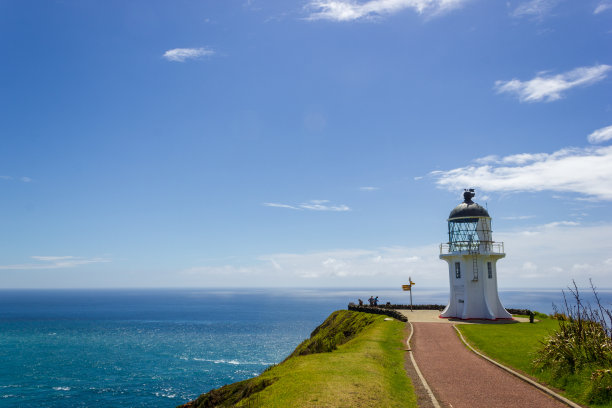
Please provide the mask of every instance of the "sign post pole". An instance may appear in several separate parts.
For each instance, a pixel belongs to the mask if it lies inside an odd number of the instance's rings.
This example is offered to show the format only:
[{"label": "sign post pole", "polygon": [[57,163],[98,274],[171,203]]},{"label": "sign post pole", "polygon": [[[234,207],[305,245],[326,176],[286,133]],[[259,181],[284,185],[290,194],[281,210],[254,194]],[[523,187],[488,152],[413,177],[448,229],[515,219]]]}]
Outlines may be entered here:
[{"label": "sign post pole", "polygon": [[411,288],[413,284],[412,279],[411,281],[411,277],[409,277],[410,287],[410,297],[411,313],[413,310],[413,305],[412,296],[412,292]]}]

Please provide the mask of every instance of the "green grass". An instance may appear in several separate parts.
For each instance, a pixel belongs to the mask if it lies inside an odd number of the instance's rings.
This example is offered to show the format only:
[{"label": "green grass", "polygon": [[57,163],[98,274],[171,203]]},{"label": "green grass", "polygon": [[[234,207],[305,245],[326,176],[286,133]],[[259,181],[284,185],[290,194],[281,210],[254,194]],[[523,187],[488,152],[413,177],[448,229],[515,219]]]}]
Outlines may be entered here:
[{"label": "green grass", "polygon": [[[576,373],[559,378],[554,378],[551,371],[536,369],[532,363],[542,346],[546,336],[556,330],[558,326],[558,321],[550,318],[545,318],[541,315],[537,317],[540,321],[533,324],[527,323],[491,325],[456,325],[471,345],[488,356],[505,365],[523,372],[545,384],[561,390],[563,395],[578,403],[586,405],[585,392],[590,382],[591,371],[587,369]],[[612,407],[612,403],[604,405],[589,405],[595,407]]]},{"label": "green grass", "polygon": [[538,351],[542,346],[542,342],[546,336],[558,328],[558,321],[540,317],[540,321],[533,324],[528,323],[506,324],[462,324],[457,326],[469,342],[476,348],[492,358],[534,376],[532,363]]},{"label": "green grass", "polygon": [[[403,341],[405,324],[398,321],[385,321],[385,316],[346,311],[336,311],[321,326],[314,331],[311,338],[302,343],[290,357],[280,364],[272,367],[258,377],[228,386],[215,391],[225,393],[236,407],[296,407],[417,407],[416,399],[411,382],[404,369],[404,348]],[[201,404],[209,393],[201,396],[192,407],[215,406]],[[332,343],[335,350],[326,352]],[[217,395],[214,399],[218,402],[222,397]]]}]

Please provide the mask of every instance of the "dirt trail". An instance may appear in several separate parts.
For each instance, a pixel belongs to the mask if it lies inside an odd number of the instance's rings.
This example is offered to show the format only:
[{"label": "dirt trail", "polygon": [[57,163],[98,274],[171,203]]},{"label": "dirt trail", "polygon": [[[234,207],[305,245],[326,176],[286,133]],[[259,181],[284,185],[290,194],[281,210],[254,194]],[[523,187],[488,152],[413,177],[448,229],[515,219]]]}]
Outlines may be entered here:
[{"label": "dirt trail", "polygon": [[510,408],[514,407],[527,408],[566,408],[568,406],[479,357],[465,347],[450,324],[414,322],[414,335],[411,342],[415,359],[423,375],[431,387],[441,406],[457,408]]}]

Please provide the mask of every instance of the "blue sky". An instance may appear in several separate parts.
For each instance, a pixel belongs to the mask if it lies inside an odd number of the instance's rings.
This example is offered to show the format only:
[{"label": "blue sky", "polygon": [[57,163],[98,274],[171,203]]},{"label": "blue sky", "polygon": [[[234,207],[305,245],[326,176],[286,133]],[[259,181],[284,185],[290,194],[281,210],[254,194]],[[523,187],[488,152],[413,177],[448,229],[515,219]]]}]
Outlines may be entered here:
[{"label": "blue sky", "polygon": [[447,287],[446,264],[438,259],[438,245],[446,239],[446,218],[466,187],[477,188],[476,202],[487,206],[493,218],[494,239],[505,242],[507,257],[499,265],[499,287],[565,287],[574,278],[582,285],[591,277],[598,286],[612,288],[612,0],[531,0],[509,1],[462,0],[146,1],[0,1],[0,142],[0,288],[233,286],[364,287],[397,286],[410,276],[424,286]]}]

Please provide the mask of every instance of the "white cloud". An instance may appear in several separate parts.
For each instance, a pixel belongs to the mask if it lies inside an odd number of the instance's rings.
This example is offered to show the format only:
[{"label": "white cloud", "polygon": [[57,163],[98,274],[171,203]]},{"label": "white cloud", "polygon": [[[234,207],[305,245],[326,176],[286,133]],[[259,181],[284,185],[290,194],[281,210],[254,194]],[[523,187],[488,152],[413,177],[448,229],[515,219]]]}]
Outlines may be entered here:
[{"label": "white cloud", "polygon": [[520,154],[516,154],[504,157],[500,159],[501,163],[506,164],[510,164],[523,165],[528,163],[542,160],[546,158],[547,154],[543,153],[533,154],[525,153]]},{"label": "white cloud", "polygon": [[523,270],[528,271],[535,271],[538,269],[537,265],[532,262],[528,261],[527,261],[523,263],[522,268]]},{"label": "white cloud", "polygon": [[588,137],[588,141],[591,143],[595,144],[610,140],[612,139],[612,125],[602,128],[598,129],[591,133]]},{"label": "white cloud", "polygon": [[183,271],[183,274],[187,275],[223,277],[231,279],[235,279],[236,275],[251,275],[257,272],[255,269],[246,267],[240,267],[232,265],[224,265],[220,266],[204,266],[188,268]]},{"label": "white cloud", "polygon": [[501,217],[502,219],[507,220],[522,220],[531,219],[535,217],[534,215],[521,215],[519,216],[507,216]]},{"label": "white cloud", "polygon": [[571,267],[575,271],[585,271],[589,270],[593,268],[593,266],[587,263],[584,263],[580,264],[575,264]]},{"label": "white cloud", "polygon": [[[184,271],[184,275],[190,275],[194,280],[190,283],[223,286],[234,285],[238,274],[243,285],[310,287],[314,286],[343,287],[393,287],[405,283],[409,275],[421,287],[448,288],[448,265],[440,260],[438,243],[412,247],[402,246],[384,247],[369,249],[342,249],[304,253],[279,253],[260,256],[249,264],[197,267]],[[612,224],[581,226],[574,223],[559,222],[542,225],[532,225],[529,231],[519,229],[494,233],[494,240],[504,242],[506,257],[498,262],[498,283],[501,290],[512,288],[537,288],[566,287],[574,278],[578,282],[588,283],[590,277],[599,287],[612,287],[611,259],[612,247]]]},{"label": "white cloud", "polygon": [[366,186],[358,188],[362,191],[374,191],[379,190],[379,187],[367,186]]},{"label": "white cloud", "polygon": [[48,262],[64,261],[74,259],[76,258],[72,256],[31,256],[31,258],[40,261],[50,261]]},{"label": "white cloud", "polygon": [[0,179],[5,180],[18,180],[27,183],[32,181],[33,180],[29,177],[24,176],[17,178],[11,176],[1,175],[0,174]]},{"label": "white cloud", "polygon": [[271,207],[284,208],[296,210],[330,211],[339,212],[349,211],[352,209],[345,204],[337,205],[332,205],[328,204],[330,200],[310,200],[310,201],[303,203],[295,205],[284,204],[280,203],[263,203],[264,206]]},{"label": "white cloud", "polygon": [[470,0],[372,0],[359,2],[351,0],[313,0],[305,7],[310,13],[307,19],[312,20],[350,21],[362,19],[370,19],[399,12],[406,9],[411,9],[420,14],[427,14],[432,15],[441,13],[458,8]]},{"label": "white cloud", "polygon": [[[500,159],[493,163],[467,166],[446,171],[435,171],[429,174],[437,179],[436,184],[440,187],[459,192],[465,186],[474,186],[488,192],[536,192],[545,191],[579,193],[592,200],[612,200],[612,145],[603,147],[571,148],[560,150],[551,154],[524,154],[521,161]],[[508,166],[508,162],[515,164]]]},{"label": "white cloud", "polygon": [[553,222],[542,225],[542,228],[555,228],[561,226],[576,226],[580,225],[580,223],[572,221],[555,221],[557,222]]},{"label": "white cloud", "polygon": [[598,14],[610,9],[612,9],[612,2],[610,1],[601,1],[595,9],[594,12],[594,14]]},{"label": "white cloud", "polygon": [[587,67],[580,67],[564,73],[555,75],[549,75],[545,72],[541,72],[533,79],[526,81],[515,79],[508,81],[504,81],[500,80],[496,81],[494,89],[499,93],[509,93],[517,96],[521,102],[551,102],[562,98],[564,92],[576,87],[590,85],[605,79],[612,66],[603,64]]},{"label": "white cloud", "polygon": [[388,247],[373,249],[352,249],[323,251],[311,253],[282,253],[262,256],[258,258],[266,264],[259,269],[265,269],[270,264],[274,270],[286,276],[308,279],[317,279],[321,281],[332,278],[361,278],[365,280],[376,279],[381,276],[393,277],[398,276],[403,276],[407,273],[412,273],[416,276],[427,271],[426,265],[429,259],[437,260],[437,244],[423,247],[412,248],[400,247]]},{"label": "white cloud", "polygon": [[330,201],[326,200],[312,200],[309,202],[300,204],[300,208],[309,210],[322,211],[350,211],[349,207],[343,204],[339,205],[332,205],[326,204]]},{"label": "white cloud", "polygon": [[269,207],[282,208],[286,208],[291,209],[298,210],[301,208],[294,206],[285,204],[277,203],[263,203],[263,205]]},{"label": "white cloud", "polygon": [[207,56],[210,56],[214,54],[214,51],[208,48],[174,48],[176,49],[167,50],[163,55],[163,57],[170,61],[179,62],[183,62],[189,59],[196,59]]},{"label": "white cloud", "polygon": [[30,258],[39,262],[35,263],[31,263],[7,265],[0,265],[0,270],[29,270],[52,269],[72,268],[89,264],[110,262],[109,259],[97,257],[98,258],[85,258],[70,256],[31,256]]},{"label": "white cloud", "polygon": [[535,17],[540,19],[549,14],[554,7],[559,3],[559,0],[532,0],[522,3],[510,14],[514,17]]},{"label": "white cloud", "polygon": [[531,227],[538,234],[525,234],[520,230],[496,234],[495,240],[504,241],[507,256],[500,264],[500,285],[528,287],[532,285],[543,287],[550,286],[551,283],[564,286],[570,283],[573,278],[580,282],[586,282],[592,277],[597,285],[608,287],[612,286],[612,280],[609,271],[611,266],[606,263],[606,255],[612,252],[612,243],[605,237],[612,232],[612,224],[584,226],[569,222],[559,222]]}]

